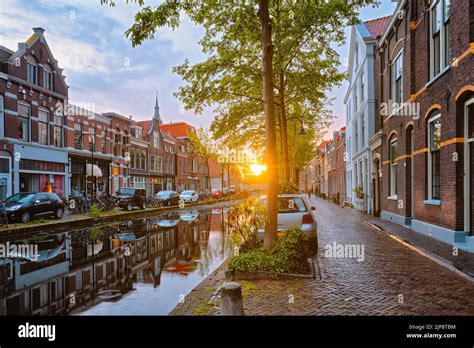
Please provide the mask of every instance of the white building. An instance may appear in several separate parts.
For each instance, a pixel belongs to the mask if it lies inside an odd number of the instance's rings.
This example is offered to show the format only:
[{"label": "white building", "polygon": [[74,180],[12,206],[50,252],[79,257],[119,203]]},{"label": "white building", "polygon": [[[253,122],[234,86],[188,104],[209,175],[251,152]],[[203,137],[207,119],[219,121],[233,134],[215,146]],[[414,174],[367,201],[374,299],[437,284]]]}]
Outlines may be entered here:
[{"label": "white building", "polygon": [[[347,134],[346,141],[346,194],[354,206],[368,213],[372,213],[372,194],[370,184],[371,163],[372,163],[369,141],[375,133],[375,118],[376,114],[375,105],[374,74],[374,55],[377,38],[383,30],[386,23],[386,17],[361,23],[352,27],[350,37],[349,66],[349,83],[344,100],[346,115]],[[364,195],[362,200],[358,200],[354,191],[357,187],[361,188]]]}]

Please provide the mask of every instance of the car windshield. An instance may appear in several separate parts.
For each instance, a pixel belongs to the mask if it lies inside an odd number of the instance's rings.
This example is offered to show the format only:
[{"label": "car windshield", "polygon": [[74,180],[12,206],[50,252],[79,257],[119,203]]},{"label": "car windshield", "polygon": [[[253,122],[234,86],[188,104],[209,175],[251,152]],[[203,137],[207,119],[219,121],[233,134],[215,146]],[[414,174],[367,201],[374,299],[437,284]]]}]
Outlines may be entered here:
[{"label": "car windshield", "polygon": [[27,193],[18,193],[9,197],[5,202],[12,203],[25,203],[30,201],[30,200],[34,195],[35,194]]},{"label": "car windshield", "polygon": [[171,191],[160,191],[157,195],[162,197],[165,196],[169,196],[171,193]]},{"label": "car windshield", "polygon": [[192,195],[194,191],[184,191],[180,194],[185,195]]},{"label": "car windshield", "polygon": [[133,188],[121,188],[118,192],[119,195],[134,195],[134,191],[135,192]]},{"label": "car windshield", "polygon": [[[302,198],[300,197],[279,197],[278,200],[279,209],[279,213],[290,213],[307,212],[307,208]],[[265,204],[266,202],[266,198],[262,198],[261,200],[260,198],[260,204]]]}]

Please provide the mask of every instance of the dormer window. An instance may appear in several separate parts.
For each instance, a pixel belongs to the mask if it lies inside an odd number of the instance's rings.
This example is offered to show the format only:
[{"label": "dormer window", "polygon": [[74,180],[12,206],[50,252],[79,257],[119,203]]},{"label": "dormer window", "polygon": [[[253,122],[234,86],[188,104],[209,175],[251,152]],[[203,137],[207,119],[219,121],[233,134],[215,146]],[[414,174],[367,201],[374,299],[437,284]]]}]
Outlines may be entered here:
[{"label": "dormer window", "polygon": [[53,90],[53,77],[52,70],[50,66],[46,64],[43,68],[43,87],[48,90]]},{"label": "dormer window", "polygon": [[27,80],[29,83],[36,84],[38,83],[38,73],[37,75],[38,70],[37,63],[35,59],[35,58],[30,56],[30,57],[27,58]]}]

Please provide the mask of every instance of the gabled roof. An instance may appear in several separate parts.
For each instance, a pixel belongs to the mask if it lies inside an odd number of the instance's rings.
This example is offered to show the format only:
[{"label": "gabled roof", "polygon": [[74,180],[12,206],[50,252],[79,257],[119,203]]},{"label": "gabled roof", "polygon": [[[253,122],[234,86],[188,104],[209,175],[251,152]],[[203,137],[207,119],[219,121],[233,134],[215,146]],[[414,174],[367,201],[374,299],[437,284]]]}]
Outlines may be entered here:
[{"label": "gabled roof", "polygon": [[389,23],[392,16],[390,15],[391,16],[387,16],[367,21],[364,22],[365,25],[372,38],[374,38],[375,39],[381,37]]},{"label": "gabled roof", "polygon": [[142,128],[142,134],[144,138],[145,136],[145,135],[149,134],[150,131],[152,127],[153,123],[151,120],[148,120],[144,121],[139,121],[135,123]]},{"label": "gabled roof", "polygon": [[185,122],[177,122],[175,123],[162,124],[161,123],[160,128],[162,131],[171,133],[174,137],[187,137],[189,136],[191,131],[194,130],[194,127],[190,125]]}]

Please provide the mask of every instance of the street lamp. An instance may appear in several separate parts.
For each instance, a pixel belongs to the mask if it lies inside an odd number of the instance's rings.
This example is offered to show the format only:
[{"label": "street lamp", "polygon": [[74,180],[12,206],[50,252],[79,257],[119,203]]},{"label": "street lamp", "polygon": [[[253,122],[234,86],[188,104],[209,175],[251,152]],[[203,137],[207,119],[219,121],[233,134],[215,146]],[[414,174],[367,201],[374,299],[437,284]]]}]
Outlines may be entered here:
[{"label": "street lamp", "polygon": [[301,128],[299,132],[298,131],[298,136],[305,136],[307,135],[307,131],[305,130],[303,122],[300,118],[296,116],[293,116],[287,119],[287,121],[288,121],[292,119],[295,119],[300,122],[301,126]]},{"label": "street lamp", "polygon": [[[92,182],[92,201],[95,202],[95,188],[96,190],[95,186],[94,165],[94,159],[95,145],[95,141],[94,137],[90,134],[86,133],[82,134],[81,134],[77,142],[78,144],[82,146],[82,139],[84,136],[88,136],[92,144],[91,149],[91,158],[92,162],[91,166]],[[86,167],[86,188],[87,186],[87,165]]]}]

